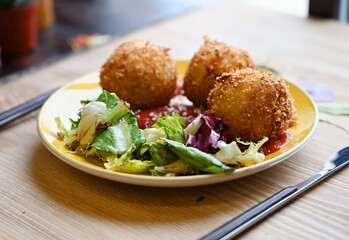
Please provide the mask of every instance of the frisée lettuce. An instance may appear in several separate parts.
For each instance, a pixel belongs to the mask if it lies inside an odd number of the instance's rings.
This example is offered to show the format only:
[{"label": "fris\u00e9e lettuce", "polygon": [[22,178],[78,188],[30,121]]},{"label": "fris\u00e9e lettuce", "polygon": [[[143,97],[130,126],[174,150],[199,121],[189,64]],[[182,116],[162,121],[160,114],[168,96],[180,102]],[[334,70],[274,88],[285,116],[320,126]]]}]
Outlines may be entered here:
[{"label": "fris\u00e9e lettuce", "polygon": [[[174,176],[207,173],[230,173],[234,171],[233,165],[247,165],[254,162],[261,162],[265,156],[257,151],[266,142],[267,137],[257,143],[243,142],[238,139],[231,143],[227,143],[227,137],[229,126],[219,118],[215,117],[213,113],[200,115],[186,127],[184,119],[177,113],[159,118],[156,123],[143,130],[139,128],[136,116],[130,108],[129,104],[120,99],[116,94],[104,91],[95,99],[81,101],[82,106],[78,113],[76,120],[70,119],[71,125],[70,130],[67,130],[59,117],[55,118],[59,138],[70,152],[80,155],[98,157],[103,163],[105,168],[111,171],[115,171],[136,174],[147,174],[155,176]],[[237,144],[250,146],[242,153]]]},{"label": "fris\u00e9e lettuce", "polygon": [[[263,144],[269,140],[265,137],[257,143],[249,142],[245,142],[238,139],[228,144],[222,141],[217,142],[220,149],[214,156],[223,163],[244,166],[248,166],[257,163],[262,162],[265,158],[264,154],[257,152]],[[242,153],[240,149],[237,144],[238,143],[249,147]]]}]

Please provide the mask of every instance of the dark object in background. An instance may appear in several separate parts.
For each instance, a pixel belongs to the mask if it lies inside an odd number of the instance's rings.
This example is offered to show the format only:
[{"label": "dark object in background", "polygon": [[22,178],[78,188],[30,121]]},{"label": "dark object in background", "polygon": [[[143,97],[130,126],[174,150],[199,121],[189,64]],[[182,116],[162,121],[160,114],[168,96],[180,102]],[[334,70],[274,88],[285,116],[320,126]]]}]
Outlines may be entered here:
[{"label": "dark object in background", "polygon": [[339,11],[338,12],[339,6],[339,1],[341,0],[309,0],[309,15],[312,16],[318,17],[333,18],[337,19]]},{"label": "dark object in background", "polygon": [[28,52],[36,47],[37,43],[37,2],[32,0],[12,1],[7,0],[0,2],[0,44],[2,48],[2,54],[7,55],[20,54]]},{"label": "dark object in background", "polygon": [[[17,77],[18,75],[56,61],[69,55],[73,52],[69,43],[73,39],[82,34],[98,34],[114,36],[120,36],[129,33],[138,29],[175,16],[182,14],[191,10],[203,7],[221,0],[190,1],[176,0],[134,0],[130,1],[120,0],[54,0],[55,22],[51,27],[39,32],[38,41],[38,46],[30,53],[19,56],[6,56],[2,58],[2,68],[0,74],[0,82]],[[4,1],[9,0],[0,0],[0,4]],[[19,2],[25,0],[15,0]]]},{"label": "dark object in background", "polygon": [[347,22],[349,21],[349,5],[347,1],[343,0],[309,0],[309,16],[316,17],[331,18],[336,19],[340,21]]}]

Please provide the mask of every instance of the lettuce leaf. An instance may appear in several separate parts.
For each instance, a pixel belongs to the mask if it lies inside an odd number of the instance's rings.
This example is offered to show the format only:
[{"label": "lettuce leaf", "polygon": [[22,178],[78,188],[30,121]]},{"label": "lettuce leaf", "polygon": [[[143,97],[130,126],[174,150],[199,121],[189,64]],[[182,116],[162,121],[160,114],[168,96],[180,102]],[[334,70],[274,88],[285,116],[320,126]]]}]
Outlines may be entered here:
[{"label": "lettuce leaf", "polygon": [[158,119],[157,123],[152,126],[152,127],[159,128],[163,128],[168,138],[169,139],[182,143],[186,142],[185,141],[184,131],[185,123],[184,119],[179,115],[176,113],[171,116],[165,116],[161,118]]},{"label": "lettuce leaf", "polygon": [[57,126],[59,131],[58,130],[59,136],[60,137],[63,139],[64,137],[68,137],[69,136],[69,132],[67,131],[65,127],[61,121],[62,120],[58,117],[56,117],[55,120]]},{"label": "lettuce leaf", "polygon": [[196,148],[190,147],[185,146],[184,144],[166,139],[161,139],[165,146],[170,150],[181,160],[188,165],[194,170],[213,173],[220,173],[224,172],[226,173],[234,171],[234,168],[225,165],[210,154],[203,152]]},{"label": "lettuce leaf", "polygon": [[[114,93],[110,93],[105,90],[95,99],[91,100],[82,100],[81,103],[84,106],[91,102],[102,102],[106,104],[107,110],[101,115],[100,122],[101,125],[115,125],[122,121],[125,121],[131,124],[137,125],[137,119],[134,114],[130,109],[127,103],[122,100]],[[71,131],[77,128],[80,122],[81,118],[81,111],[79,111],[77,119],[73,120],[72,118],[69,119],[71,123]]]},{"label": "lettuce leaf", "polygon": [[174,162],[164,166],[155,166],[153,170],[151,172],[153,176],[174,176],[182,174],[189,174],[193,172],[189,166],[181,160],[178,160]]},{"label": "lettuce leaf", "polygon": [[268,141],[268,137],[263,137],[263,139],[262,139],[256,143],[250,142],[246,142],[242,141],[239,139],[236,140],[238,143],[249,146],[242,154],[234,157],[233,158],[232,160],[235,161],[241,165],[247,166],[250,165],[261,162],[265,159],[265,155],[261,153],[258,152],[258,151],[263,144]]},{"label": "lettuce leaf", "polygon": [[108,91],[104,90],[99,96],[96,100],[92,100],[92,101],[96,101],[105,103],[107,108],[109,109],[114,107],[119,101],[123,101],[114,93],[109,93]]},{"label": "lettuce leaf", "polygon": [[71,151],[71,149],[75,149],[79,144],[77,137],[76,130],[72,130],[68,131],[64,126],[59,117],[56,117],[55,120],[57,126],[59,131],[58,132],[58,137],[63,140],[64,145],[68,147]]},{"label": "lettuce leaf", "polygon": [[[248,166],[257,163],[262,162],[265,158],[264,154],[257,152],[263,144],[268,141],[268,137],[264,137],[257,143],[240,141],[239,137],[234,141],[229,144],[224,143],[226,142],[219,141],[218,146],[221,149],[215,154],[215,158],[222,162],[227,164],[231,164],[243,166]],[[240,149],[237,144],[238,143],[249,147],[242,153]]]},{"label": "lettuce leaf", "polygon": [[81,111],[80,113],[79,111],[77,120],[72,120],[74,119],[70,118],[69,119],[71,123],[71,130],[72,130],[76,129],[80,121],[81,117]]},{"label": "lettuce leaf", "polygon": [[109,127],[98,135],[93,141],[92,146],[96,148],[97,152],[102,156],[119,155],[123,153],[133,145],[134,143],[136,148],[143,144],[147,140],[145,140],[144,136],[138,126],[128,124],[127,122],[121,122],[117,125]]},{"label": "lettuce leaf", "polygon": [[154,142],[149,144],[149,152],[151,156],[151,160],[158,166],[162,166],[167,165],[176,161],[178,158],[176,155],[162,145]]},{"label": "lettuce leaf", "polygon": [[95,100],[98,101],[103,102],[105,103],[107,107],[107,111],[102,114],[101,119],[101,124],[107,123],[110,125],[115,125],[122,121],[124,121],[130,124],[137,125],[137,119],[134,114],[130,109],[128,104],[122,100],[114,93],[109,93],[108,91],[104,90],[100,96]]},{"label": "lettuce leaf", "polygon": [[145,137],[148,142],[154,142],[160,139],[161,138],[166,138],[167,136],[163,128],[155,128],[149,127],[151,128],[147,128],[143,130],[142,130]]},{"label": "lettuce leaf", "polygon": [[220,149],[215,155],[214,154],[215,158],[224,163],[229,164],[236,164],[237,166],[237,162],[233,160],[233,157],[239,156],[242,153],[236,142],[237,141],[234,141],[228,144],[222,141],[220,141],[218,142],[218,146]]},{"label": "lettuce leaf", "polygon": [[176,175],[176,173],[172,173],[162,172],[158,170],[152,169],[150,169],[150,172],[152,176],[165,177],[175,177]]},{"label": "lettuce leaf", "polygon": [[84,145],[92,143],[93,140],[95,136],[98,125],[100,122],[100,117],[106,110],[106,104],[102,102],[90,102],[84,106],[81,110],[81,118],[79,124],[77,128],[77,138],[80,143]]},{"label": "lettuce leaf", "polygon": [[119,158],[117,155],[113,155],[106,158],[104,165],[106,169],[120,172],[138,174],[144,173],[148,173],[151,168],[156,165],[153,162],[149,161],[144,161],[133,159],[132,160],[133,155],[131,154],[135,151],[136,147],[133,143],[126,152],[124,152]]},{"label": "lettuce leaf", "polygon": [[125,164],[114,169],[116,171],[127,173],[136,174],[143,174],[151,172],[149,171],[156,165],[151,161],[144,161],[133,159],[134,160],[129,160],[125,162]]},{"label": "lettuce leaf", "polygon": [[[109,109],[113,107],[113,106],[117,104],[117,103],[120,99],[114,94],[109,93],[109,92],[104,90],[99,96],[97,99],[89,100],[81,100],[80,103],[84,106],[91,102],[96,101],[105,103],[108,110]],[[73,130],[77,128],[80,122],[81,118],[81,111],[79,111],[78,116],[76,120],[74,120],[71,118],[69,118],[69,119],[71,123],[71,130]]]}]

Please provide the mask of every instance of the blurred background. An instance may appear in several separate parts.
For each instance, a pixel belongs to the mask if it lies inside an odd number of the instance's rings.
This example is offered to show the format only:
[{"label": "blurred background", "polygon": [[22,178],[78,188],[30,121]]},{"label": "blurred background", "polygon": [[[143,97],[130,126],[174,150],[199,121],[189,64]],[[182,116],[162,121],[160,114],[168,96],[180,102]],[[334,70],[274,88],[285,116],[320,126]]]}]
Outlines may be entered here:
[{"label": "blurred background", "polygon": [[[0,81],[8,80],[26,72],[31,71],[77,52],[101,45],[114,38],[158,22],[201,8],[211,5],[222,0],[132,0],[128,1],[116,0],[0,0],[0,45],[1,49],[0,76]],[[349,0],[230,0],[257,7],[264,8],[304,18],[309,17],[322,17],[331,18],[344,22],[348,21]]]}]

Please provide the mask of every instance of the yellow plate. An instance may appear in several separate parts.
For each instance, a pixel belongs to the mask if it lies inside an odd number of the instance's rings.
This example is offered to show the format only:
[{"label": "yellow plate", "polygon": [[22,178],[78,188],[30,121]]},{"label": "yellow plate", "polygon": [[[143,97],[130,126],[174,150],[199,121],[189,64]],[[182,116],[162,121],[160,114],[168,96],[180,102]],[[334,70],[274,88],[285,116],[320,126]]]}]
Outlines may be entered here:
[{"label": "yellow plate", "polygon": [[[43,143],[52,153],[65,162],[76,168],[93,175],[112,180],[125,183],[147,186],[166,187],[182,187],[197,186],[217,183],[232,180],[256,173],[266,169],[286,159],[303,147],[309,141],[317,126],[318,122],[318,111],[312,99],[303,91],[295,85],[289,82],[291,94],[295,100],[295,105],[297,112],[296,124],[290,130],[292,138],[290,142],[280,150],[267,156],[264,162],[236,170],[236,171],[230,174],[207,174],[191,176],[165,177],[157,177],[116,172],[106,170],[97,158],[80,156],[68,152],[64,147],[61,141],[57,140],[57,129],[54,118],[59,116],[66,127],[70,127],[69,117],[75,119],[80,107],[80,100],[96,98],[102,91],[99,85],[99,73],[95,72],[77,79],[66,85],[52,95],[43,106],[38,117],[38,131]],[[177,67],[179,76],[183,76],[188,63],[187,61],[177,61]]]}]

